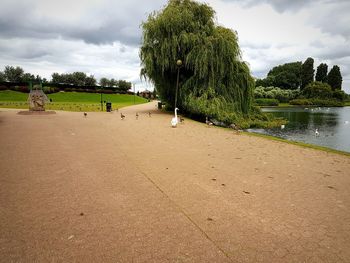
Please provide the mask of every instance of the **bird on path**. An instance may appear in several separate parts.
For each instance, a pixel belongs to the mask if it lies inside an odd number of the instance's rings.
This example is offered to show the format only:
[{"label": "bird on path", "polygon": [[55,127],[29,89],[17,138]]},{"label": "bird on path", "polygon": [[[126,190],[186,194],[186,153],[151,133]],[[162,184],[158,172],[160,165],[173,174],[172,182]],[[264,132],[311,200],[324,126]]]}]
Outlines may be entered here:
[{"label": "bird on path", "polygon": [[185,119],[181,116],[179,116],[180,122],[182,125],[184,123]]},{"label": "bird on path", "polygon": [[151,112],[148,113],[149,117],[151,117]]},{"label": "bird on path", "polygon": [[122,112],[121,115],[121,120],[124,120],[125,118],[125,114],[124,116]]},{"label": "bird on path", "polygon": [[84,117],[87,117],[87,113],[85,111],[84,113]]},{"label": "bird on path", "polygon": [[171,121],[171,125],[173,128],[177,127],[178,119],[177,115],[177,111],[180,109],[176,108],[175,107],[174,113],[175,111],[175,116],[173,117]]},{"label": "bird on path", "polygon": [[213,122],[209,121],[208,117],[206,115],[206,121],[205,122],[208,126],[212,126],[213,124]]},{"label": "bird on path", "polygon": [[136,120],[138,120],[139,115],[136,111]]}]

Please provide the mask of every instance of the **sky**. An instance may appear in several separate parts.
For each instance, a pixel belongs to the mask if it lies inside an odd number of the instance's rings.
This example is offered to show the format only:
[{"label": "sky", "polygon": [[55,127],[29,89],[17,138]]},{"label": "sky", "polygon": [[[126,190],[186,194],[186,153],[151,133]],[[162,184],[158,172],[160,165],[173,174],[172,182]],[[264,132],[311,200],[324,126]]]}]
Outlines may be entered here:
[{"label": "sky", "polygon": [[[53,72],[64,73],[80,71],[93,75],[98,80],[102,77],[126,80],[136,84],[136,90],[152,89],[152,85],[140,79],[140,68],[139,49],[142,39],[141,22],[146,21],[149,14],[164,7],[168,0],[59,0],[2,0],[0,11],[0,71],[7,65],[20,66],[27,72],[50,79]],[[314,69],[321,63],[327,63],[329,71],[333,65],[339,65],[343,78],[343,90],[350,94],[350,15],[350,0],[343,0],[199,0],[210,5],[216,12],[215,20],[217,24],[237,31],[243,60],[249,63],[253,77],[264,78],[272,67],[285,63],[305,60],[309,57],[315,58]]]}]

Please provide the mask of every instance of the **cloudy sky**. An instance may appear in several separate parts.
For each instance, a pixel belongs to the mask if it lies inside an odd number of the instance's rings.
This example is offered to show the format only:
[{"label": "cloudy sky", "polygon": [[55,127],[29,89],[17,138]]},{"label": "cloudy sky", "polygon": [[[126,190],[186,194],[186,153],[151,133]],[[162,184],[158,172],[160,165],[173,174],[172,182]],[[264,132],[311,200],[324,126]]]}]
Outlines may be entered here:
[{"label": "cloudy sky", "polygon": [[[98,78],[104,77],[127,80],[136,83],[138,89],[151,88],[150,84],[140,82],[139,73],[140,69],[139,48],[141,37],[140,23],[147,19],[148,14],[163,7],[168,0],[59,0],[2,0],[0,11],[0,71],[7,65],[20,66],[27,72],[40,75],[49,79],[53,72],[66,73],[64,72],[83,71]],[[255,77],[263,78],[272,67],[284,63],[295,61],[304,61],[309,56],[315,58],[315,70],[319,63],[328,63],[329,69],[334,65],[339,65],[343,78],[343,89],[350,94],[350,0],[207,0],[200,2],[205,2],[212,6],[216,12],[217,24],[237,30],[244,60],[248,62]]]}]

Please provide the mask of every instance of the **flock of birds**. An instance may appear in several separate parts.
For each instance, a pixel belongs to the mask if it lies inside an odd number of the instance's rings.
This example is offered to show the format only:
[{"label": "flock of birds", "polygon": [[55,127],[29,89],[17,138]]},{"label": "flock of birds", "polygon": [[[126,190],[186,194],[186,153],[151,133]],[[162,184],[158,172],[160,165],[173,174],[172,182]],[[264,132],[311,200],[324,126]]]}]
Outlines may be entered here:
[{"label": "flock of birds", "polygon": [[[182,116],[178,116],[177,111],[179,111],[178,107],[177,109],[176,107],[174,111],[174,116],[171,120],[171,127],[176,128],[179,122],[180,123],[184,123],[184,119]],[[205,122],[207,126],[213,126],[214,124],[212,121],[211,122],[207,116]],[[317,128],[316,128],[314,132],[314,133],[317,138],[320,134]],[[121,120],[123,120],[127,117],[122,113],[120,113]],[[137,121],[139,117],[139,113],[137,111],[135,115],[136,119]],[[285,129],[285,125],[284,124],[280,127],[282,130]],[[233,125],[229,126],[234,129],[238,129],[237,128],[235,125],[231,126]],[[149,112],[148,112],[148,116],[151,117],[153,113]],[[349,124],[349,121],[344,121],[345,126],[346,125]],[[83,113],[85,118],[87,117],[87,112],[85,112]],[[118,109],[115,110],[118,111]],[[309,108],[304,108],[307,109]]]},{"label": "flock of birds", "polygon": [[[178,108],[175,108],[174,112],[174,116],[171,120],[171,127],[176,128],[179,123],[183,124],[185,120],[182,116],[177,114]],[[205,124],[209,127],[215,125],[212,121],[209,120],[208,116],[206,116]],[[238,133],[242,130],[237,125],[233,124],[232,124],[229,127],[233,129]],[[120,113],[120,117],[123,121],[126,117],[127,116],[122,113]],[[136,112],[135,117],[137,121],[139,117],[140,116],[138,112]],[[86,118],[88,114],[89,113],[85,112],[84,111],[83,116]],[[149,112],[148,112],[148,116],[151,117],[153,113]],[[118,112],[118,108],[114,111]]]},{"label": "flock of birds", "polygon": [[[317,128],[316,128],[314,132],[314,133],[317,138],[320,134]],[[285,129],[285,125],[281,125],[281,128],[282,130]]]},{"label": "flock of birds", "polygon": [[[122,113],[120,113],[120,116],[121,120],[124,120],[126,117],[127,116]],[[136,112],[135,117],[136,120],[138,120],[139,116],[139,114],[140,113]],[[151,117],[152,115],[152,113],[150,112],[148,112],[148,116]]]},{"label": "flock of birds", "polygon": [[[323,109],[320,107],[316,107],[318,108],[304,108],[304,110],[316,111],[321,110]],[[314,132],[314,134],[316,137],[320,136],[320,133],[317,127]],[[347,125],[350,123],[350,122],[346,120],[345,122],[344,120],[344,124]],[[281,130],[285,129],[285,125],[281,125]],[[329,111],[330,109],[331,108],[326,108],[326,111]]]},{"label": "flock of birds", "polygon": [[[183,124],[185,119],[181,116],[177,114],[178,108],[175,108],[175,115],[171,120],[171,126],[175,128],[176,126],[177,128],[178,123],[182,123]],[[207,119],[209,118],[207,117],[206,116],[206,121],[205,123],[209,126],[213,125],[213,123]],[[122,113],[120,113],[120,116],[121,120],[124,120],[126,117],[127,116]],[[139,117],[140,116],[138,112],[136,112],[135,117],[137,121]],[[85,112],[84,111],[83,116],[86,118],[88,114],[89,113]],[[152,112],[148,112],[148,116],[151,117],[152,117]],[[117,111],[118,111],[118,109],[114,110]]]}]

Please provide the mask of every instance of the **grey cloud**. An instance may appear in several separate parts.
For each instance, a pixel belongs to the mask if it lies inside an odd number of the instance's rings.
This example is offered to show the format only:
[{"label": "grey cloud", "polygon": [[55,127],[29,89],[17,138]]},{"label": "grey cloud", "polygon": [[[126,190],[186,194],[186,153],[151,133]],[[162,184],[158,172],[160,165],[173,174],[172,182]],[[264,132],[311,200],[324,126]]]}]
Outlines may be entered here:
[{"label": "grey cloud", "polygon": [[247,42],[245,41],[241,43],[241,47],[242,49],[246,48],[253,49],[260,49],[258,50],[264,49],[268,49],[272,46],[270,44],[254,42]]},{"label": "grey cloud", "polygon": [[314,40],[316,41],[312,41],[310,44],[311,47],[318,48],[324,48],[325,46],[325,44],[320,40]]},{"label": "grey cloud", "polygon": [[324,60],[334,60],[343,58],[350,57],[350,50],[344,46],[342,47],[341,47],[333,49],[323,49],[316,53],[317,57]]},{"label": "grey cloud", "polygon": [[235,2],[240,4],[246,7],[250,7],[263,4],[268,4],[272,6],[273,8],[279,12],[290,11],[296,11],[301,9],[306,6],[310,5],[311,3],[316,1],[308,0],[296,0],[292,1],[288,0],[245,0],[222,0],[225,2]]},{"label": "grey cloud", "polygon": [[327,8],[323,8],[318,11],[316,16],[310,17],[309,22],[312,25],[318,28],[323,32],[333,35],[338,35],[343,37],[349,41],[350,39],[350,26],[349,28],[350,20],[349,12],[350,10],[350,1],[344,1],[337,3],[328,3]]},{"label": "grey cloud", "polygon": [[334,35],[340,35],[348,39],[350,38],[350,19],[349,13],[350,7],[350,0],[296,0],[292,1],[288,0],[222,0],[223,2],[232,3],[236,3],[248,8],[251,7],[263,4],[268,4],[278,12],[280,13],[287,12],[297,12],[305,9],[309,9],[311,15],[309,18],[309,24],[321,30],[322,32]]},{"label": "grey cloud", "polygon": [[326,3],[324,4],[333,3],[345,3],[349,1],[347,0],[292,0],[294,1],[288,0],[223,0],[221,1],[228,2],[233,2],[238,3],[246,7],[250,7],[263,4],[268,4],[272,6],[276,11],[281,12],[298,11],[306,7],[314,5],[320,3]]},{"label": "grey cloud", "polygon": [[[141,39],[141,32],[140,25],[142,21],[147,19],[147,14],[159,8],[164,4],[165,0],[160,0],[144,3],[135,0],[131,0],[124,2],[109,0],[103,3],[102,2],[93,8],[89,8],[87,3],[85,9],[81,8],[81,12],[76,14],[73,20],[64,13],[53,16],[54,12],[43,9],[40,4],[43,0],[18,1],[14,2],[9,0],[5,0],[0,11],[0,37],[7,38],[21,37],[47,39],[56,38],[79,39],[89,43],[99,44],[110,43],[117,41],[129,45],[139,46]],[[27,10],[18,15],[18,6],[21,6],[21,10]]]}]

